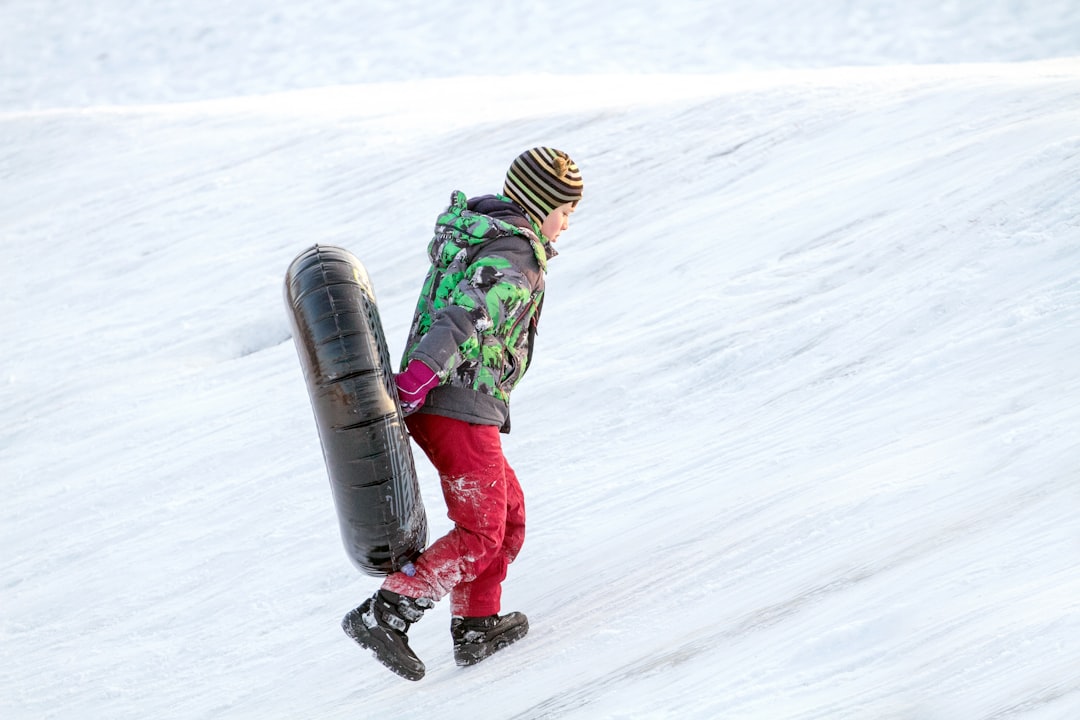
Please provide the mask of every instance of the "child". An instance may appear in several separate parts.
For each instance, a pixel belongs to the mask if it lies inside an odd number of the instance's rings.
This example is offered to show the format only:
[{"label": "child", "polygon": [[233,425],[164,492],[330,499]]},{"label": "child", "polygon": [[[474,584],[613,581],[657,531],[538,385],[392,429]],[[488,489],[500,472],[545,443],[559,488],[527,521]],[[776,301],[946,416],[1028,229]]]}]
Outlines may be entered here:
[{"label": "child", "polygon": [[343,630],[390,669],[411,680],[423,678],[425,667],[408,646],[407,629],[444,596],[450,594],[455,663],[473,665],[526,635],[528,620],[520,611],[500,615],[501,584],[524,541],[525,514],[520,482],[502,454],[500,434],[510,432],[509,395],[528,368],[543,300],[547,262],[556,255],[554,245],[582,196],[582,179],[577,165],[563,151],[539,146],[519,155],[509,167],[501,195],[486,195],[467,200],[462,192],[453,192],[448,209],[438,217],[429,253],[432,265],[426,277],[396,382],[410,434],[438,471],[453,529],[430,545],[408,570],[390,575],[379,591],[343,619]]}]

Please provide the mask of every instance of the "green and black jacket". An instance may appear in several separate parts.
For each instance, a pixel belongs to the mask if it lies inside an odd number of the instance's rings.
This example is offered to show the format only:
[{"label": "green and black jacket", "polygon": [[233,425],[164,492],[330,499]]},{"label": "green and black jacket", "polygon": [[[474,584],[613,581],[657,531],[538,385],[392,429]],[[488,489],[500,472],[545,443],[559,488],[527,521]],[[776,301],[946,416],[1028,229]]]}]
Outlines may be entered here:
[{"label": "green and black jacket", "polygon": [[413,360],[421,360],[437,373],[441,384],[429,394],[421,411],[479,424],[499,426],[503,432],[509,432],[509,396],[526,371],[531,357],[545,289],[544,277],[548,260],[556,255],[552,247],[518,205],[502,195],[489,195],[467,200],[462,192],[453,192],[449,207],[438,217],[429,250],[431,266],[423,286],[402,361],[402,371]]}]

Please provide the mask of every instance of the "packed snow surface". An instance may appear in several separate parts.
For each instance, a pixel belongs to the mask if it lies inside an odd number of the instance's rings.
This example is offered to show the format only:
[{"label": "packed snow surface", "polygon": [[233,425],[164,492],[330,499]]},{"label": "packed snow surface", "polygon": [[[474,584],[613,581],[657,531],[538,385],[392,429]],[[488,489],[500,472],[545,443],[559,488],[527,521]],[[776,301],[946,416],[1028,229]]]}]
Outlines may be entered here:
[{"label": "packed snow surface", "polygon": [[[10,1],[0,5],[0,644],[0,717],[10,718],[694,718],[933,720],[1076,720],[1080,704],[1080,2],[897,2],[434,2]],[[419,684],[394,677],[340,632],[339,619],[380,584],[354,570],[342,549],[316,430],[281,295],[284,270],[311,243],[342,245],[363,259],[373,279],[393,356],[399,356],[424,272],[432,222],[453,191],[496,192],[513,155],[538,143],[567,149],[583,169],[587,193],[552,261],[535,362],[513,399],[514,430],[504,447],[526,490],[530,534],[505,586],[504,607],[529,614],[530,636],[474,669],[454,666],[444,602],[409,633],[429,672]],[[434,534],[449,529],[435,474],[418,454],[421,486]]]}]

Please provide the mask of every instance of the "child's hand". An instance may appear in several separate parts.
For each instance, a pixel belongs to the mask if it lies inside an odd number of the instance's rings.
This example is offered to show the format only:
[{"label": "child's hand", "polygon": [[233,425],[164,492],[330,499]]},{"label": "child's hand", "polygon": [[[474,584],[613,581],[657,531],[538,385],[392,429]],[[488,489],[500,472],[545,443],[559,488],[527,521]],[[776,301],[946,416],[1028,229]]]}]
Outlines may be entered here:
[{"label": "child's hand", "polygon": [[395,380],[403,414],[408,415],[416,411],[424,404],[428,392],[439,384],[438,376],[424,362],[417,360],[412,360],[404,372],[396,375]]}]

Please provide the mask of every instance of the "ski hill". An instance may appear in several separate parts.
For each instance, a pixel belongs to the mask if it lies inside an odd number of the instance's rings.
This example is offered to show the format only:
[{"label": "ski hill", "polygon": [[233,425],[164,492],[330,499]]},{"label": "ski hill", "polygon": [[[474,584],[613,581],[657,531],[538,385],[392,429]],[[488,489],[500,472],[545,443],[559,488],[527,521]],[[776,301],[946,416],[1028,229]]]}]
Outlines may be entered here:
[{"label": "ski hill", "polygon": [[[875,3],[872,11],[829,0],[799,5],[674,2],[663,16],[635,3],[529,5],[312,2],[160,5],[152,19],[138,2],[115,0],[61,12],[56,3],[8,2],[0,18],[0,412],[0,714],[5,718],[692,718],[936,720],[1069,720],[1080,716],[1080,17],[1077,3]],[[496,192],[511,158],[538,143],[565,148],[581,166],[586,194],[551,263],[535,361],[513,398],[513,431],[503,443],[527,494],[529,537],[505,584],[504,607],[529,613],[530,636],[474,669],[454,666],[444,602],[409,632],[429,674],[417,684],[393,676],[340,632],[339,619],[380,584],[352,568],[342,548],[314,422],[281,294],[289,261],[313,243],[344,246],[367,265],[393,355],[399,358],[423,275],[432,224],[453,191]],[[506,42],[468,53],[469,27],[563,28],[547,49],[525,42],[515,63],[504,60]],[[418,453],[421,489],[434,535],[448,529],[436,476]],[[436,38],[454,49],[434,56]]]}]

